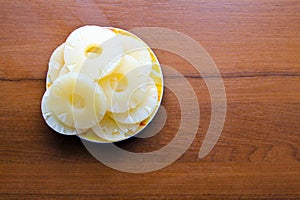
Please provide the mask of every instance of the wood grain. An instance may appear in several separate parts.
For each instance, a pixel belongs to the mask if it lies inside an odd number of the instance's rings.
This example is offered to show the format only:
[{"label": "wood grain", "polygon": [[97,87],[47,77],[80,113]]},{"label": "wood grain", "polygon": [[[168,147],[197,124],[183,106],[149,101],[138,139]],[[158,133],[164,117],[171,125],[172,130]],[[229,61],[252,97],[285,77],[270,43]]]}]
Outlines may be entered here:
[{"label": "wood grain", "polygon": [[[1,130],[0,163],[0,199],[254,199],[300,199],[300,26],[300,1],[266,0],[241,1],[225,0],[201,1],[195,0],[183,1],[179,0],[173,1],[48,1],[13,1],[1,0],[0,5],[0,38],[1,42],[0,55],[0,126]],[[76,28],[86,24],[95,24],[129,29],[148,26],[165,27],[185,33],[201,44],[215,61],[223,77],[227,95],[227,117],[221,137],[212,152],[202,160],[198,160],[198,153],[209,124],[211,104],[207,88],[203,79],[190,64],[178,56],[161,50],[155,50],[161,63],[173,67],[185,76],[195,90],[201,111],[200,124],[196,138],[190,148],[173,164],[158,171],[142,174],[132,174],[120,172],[105,166],[99,162],[88,153],[78,138],[58,135],[48,128],[41,116],[40,105],[41,98],[45,90],[45,78],[48,60],[53,49],[64,41],[70,32]],[[150,139],[132,139],[117,144],[122,148],[136,152],[144,152],[156,150],[170,142],[176,133],[179,122],[180,109],[175,95],[167,88],[164,94],[163,103],[168,113],[167,123],[159,134]]]}]

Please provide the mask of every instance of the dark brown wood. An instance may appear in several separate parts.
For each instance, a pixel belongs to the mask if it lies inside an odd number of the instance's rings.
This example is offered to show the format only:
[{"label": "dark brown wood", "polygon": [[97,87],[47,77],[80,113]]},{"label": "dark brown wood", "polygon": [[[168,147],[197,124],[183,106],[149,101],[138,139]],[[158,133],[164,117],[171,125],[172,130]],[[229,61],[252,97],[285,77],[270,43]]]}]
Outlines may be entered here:
[{"label": "dark brown wood", "polygon": [[[16,1],[1,0],[0,5],[0,38],[1,42],[0,55],[0,140],[0,199],[190,199],[300,199],[300,46],[300,1],[269,0],[237,1],[232,0],[218,1],[201,1],[196,0],[180,1],[37,1],[30,0]],[[197,95],[201,111],[200,125],[196,139],[186,153],[171,165],[158,171],[144,174],[133,174],[120,172],[103,165],[88,153],[77,137],[62,136],[53,132],[44,122],[40,109],[40,102],[45,89],[45,78],[48,60],[54,48],[64,41],[70,32],[76,28],[86,24],[94,24],[129,29],[148,26],[165,27],[185,33],[201,44],[214,60],[223,76],[228,102],[226,122],[221,136],[217,144],[210,154],[202,160],[198,160],[198,153],[209,124],[211,104],[207,88],[204,81],[189,63],[176,55],[159,50],[155,50],[160,62],[173,67],[183,74],[193,87]],[[137,152],[153,151],[165,145],[173,138],[179,123],[178,114],[180,110],[177,100],[170,90],[165,90],[163,104],[169,114],[166,125],[160,133],[151,139],[132,139],[118,144],[123,148]]]}]

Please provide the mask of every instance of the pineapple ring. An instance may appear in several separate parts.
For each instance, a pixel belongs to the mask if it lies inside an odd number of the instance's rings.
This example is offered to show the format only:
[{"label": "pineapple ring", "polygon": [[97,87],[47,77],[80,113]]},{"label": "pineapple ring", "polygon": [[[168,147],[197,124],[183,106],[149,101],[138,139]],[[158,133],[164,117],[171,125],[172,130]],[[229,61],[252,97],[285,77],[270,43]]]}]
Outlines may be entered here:
[{"label": "pineapple ring", "polygon": [[119,42],[124,50],[124,54],[127,55],[131,56],[136,59],[139,65],[139,66],[143,66],[147,67],[144,72],[145,73],[149,75],[151,71],[152,67],[152,63],[151,54],[150,54],[148,45],[140,39],[136,37],[126,35],[122,34],[120,34],[113,38]]},{"label": "pineapple ring", "polygon": [[129,101],[131,96],[134,91],[142,85],[149,79],[149,75],[145,71],[149,66],[139,66],[139,63],[132,56],[126,55],[123,57],[119,67],[114,73],[100,80],[99,83],[104,90],[107,98],[107,110],[111,112],[118,113],[122,113],[136,106],[137,102]]},{"label": "pineapple ring", "polygon": [[113,38],[117,35],[113,31],[97,26],[83,26],[73,31],[69,36],[66,41],[64,52],[64,58],[66,66],[72,65],[73,67],[72,71],[84,73],[91,77],[92,79],[97,80],[108,75],[113,72],[121,60],[121,56],[123,52],[123,50],[120,44]]},{"label": "pineapple ring", "polygon": [[85,75],[80,73],[76,73],[72,72],[58,78],[48,90],[49,94],[49,101],[43,101],[49,104],[41,107],[45,109],[41,111],[44,113],[49,110],[62,122],[68,126],[78,129],[87,129],[92,127],[96,125],[103,117],[106,111],[106,98],[102,89],[98,84],[92,81],[89,77]]},{"label": "pineapple ring", "polygon": [[[129,124],[138,123],[148,118],[154,111],[157,105],[156,106],[158,99],[158,91],[155,83],[153,81],[147,83],[138,90],[142,93],[138,95],[141,96],[145,96],[145,100],[143,101],[138,105],[134,108],[127,111],[128,112],[120,113],[112,113],[112,117],[118,122],[120,123]],[[132,94],[135,95],[135,94],[136,93]]]},{"label": "pineapple ring", "polygon": [[126,134],[131,134],[135,132],[138,128],[139,127],[139,123],[133,124],[125,124],[119,123],[115,121],[107,114],[106,114],[99,124],[93,127],[92,126],[92,131],[99,137],[109,141],[118,141],[123,140],[129,137],[130,136]]},{"label": "pineapple ring", "polygon": [[66,135],[75,135],[83,133],[87,131],[86,129],[80,130],[81,129],[76,129],[72,127],[68,126],[59,120],[52,112],[49,106],[49,94],[48,89],[44,94],[42,99],[41,108],[43,117],[45,120],[48,126],[50,127],[57,132]]},{"label": "pineapple ring", "polygon": [[61,70],[64,65],[64,49],[65,43],[63,43],[55,49],[50,58],[48,65],[48,69],[46,81],[46,89],[48,89],[55,80],[58,77]]}]

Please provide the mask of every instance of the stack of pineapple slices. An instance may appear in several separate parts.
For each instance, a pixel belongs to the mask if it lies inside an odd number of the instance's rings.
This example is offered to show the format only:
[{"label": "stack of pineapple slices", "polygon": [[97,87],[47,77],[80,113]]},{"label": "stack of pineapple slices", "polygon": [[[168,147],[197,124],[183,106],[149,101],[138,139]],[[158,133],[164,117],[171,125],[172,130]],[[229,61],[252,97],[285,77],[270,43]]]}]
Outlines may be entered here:
[{"label": "stack of pineapple slices", "polygon": [[162,74],[158,62],[151,49],[140,39],[128,32],[120,29],[95,26],[85,26],[79,28],[72,32],[63,44],[57,47],[50,58],[48,71],[46,81],[46,91],[42,100],[42,114],[47,124],[54,130],[62,134],[69,135],[77,135],[82,138],[93,141],[102,142],[113,142],[123,140],[137,133],[149,122],[156,112],[160,103],[162,94]]}]

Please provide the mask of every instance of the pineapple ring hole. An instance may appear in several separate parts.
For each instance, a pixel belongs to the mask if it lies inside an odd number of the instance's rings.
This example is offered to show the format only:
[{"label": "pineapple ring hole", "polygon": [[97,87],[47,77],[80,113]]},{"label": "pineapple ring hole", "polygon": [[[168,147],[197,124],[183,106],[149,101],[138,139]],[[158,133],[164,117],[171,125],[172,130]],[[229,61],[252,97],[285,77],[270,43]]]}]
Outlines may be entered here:
[{"label": "pineapple ring hole", "polygon": [[85,101],[83,97],[77,94],[74,94],[74,93],[70,95],[70,102],[72,106],[73,107],[79,109],[80,109],[84,108],[86,104],[85,105]]},{"label": "pineapple ring hole", "polygon": [[117,92],[122,92],[127,89],[128,83],[127,78],[123,75],[119,73],[115,73],[115,75],[114,73],[110,80],[110,87]]},{"label": "pineapple ring hole", "polygon": [[102,52],[102,47],[100,45],[96,44],[92,44],[88,46],[87,47],[84,52],[85,52],[85,56],[88,58],[95,58],[99,56]]}]

